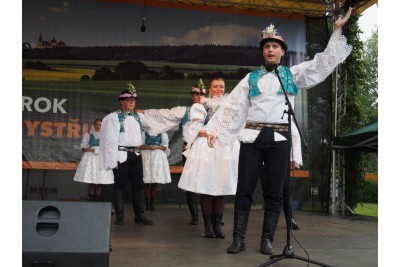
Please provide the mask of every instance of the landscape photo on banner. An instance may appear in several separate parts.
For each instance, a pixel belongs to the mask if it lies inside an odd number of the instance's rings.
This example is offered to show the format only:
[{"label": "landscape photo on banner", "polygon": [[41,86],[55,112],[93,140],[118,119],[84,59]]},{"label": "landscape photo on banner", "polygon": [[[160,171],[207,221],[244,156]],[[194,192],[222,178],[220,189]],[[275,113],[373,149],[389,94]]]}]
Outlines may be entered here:
[{"label": "landscape photo on banner", "polygon": [[[138,93],[137,109],[167,108],[191,105],[189,90],[201,77],[207,88],[212,77],[223,77],[225,81],[228,94],[246,74],[261,65],[263,61],[259,46],[262,30],[272,23],[289,45],[288,52],[283,59],[283,64],[289,67],[306,60],[306,40],[305,19],[301,16],[289,17],[277,14],[268,14],[264,16],[225,12],[201,11],[152,6],[84,0],[57,1],[49,0],[23,1],[23,21],[22,34],[23,42],[30,48],[23,51],[22,88],[23,132],[22,157],[27,166],[37,163],[54,164],[77,164],[81,158],[80,142],[96,118],[101,118],[119,108],[118,94],[127,88],[127,83],[132,82]],[[169,133],[171,154],[168,158],[170,165],[181,165],[182,133],[179,127]],[[305,101],[301,96],[295,101]]]}]

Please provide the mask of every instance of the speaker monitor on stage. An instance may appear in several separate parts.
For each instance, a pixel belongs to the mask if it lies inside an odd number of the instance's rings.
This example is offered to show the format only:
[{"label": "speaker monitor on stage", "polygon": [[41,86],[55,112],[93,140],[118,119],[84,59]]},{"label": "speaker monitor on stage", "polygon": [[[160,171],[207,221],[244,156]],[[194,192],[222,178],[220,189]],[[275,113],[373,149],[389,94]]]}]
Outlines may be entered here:
[{"label": "speaker monitor on stage", "polygon": [[23,267],[72,267],[84,267],[94,266],[98,267],[109,266],[110,238],[111,203],[107,202],[82,202],[48,201],[24,200],[22,216],[23,221],[22,236],[22,257]]}]

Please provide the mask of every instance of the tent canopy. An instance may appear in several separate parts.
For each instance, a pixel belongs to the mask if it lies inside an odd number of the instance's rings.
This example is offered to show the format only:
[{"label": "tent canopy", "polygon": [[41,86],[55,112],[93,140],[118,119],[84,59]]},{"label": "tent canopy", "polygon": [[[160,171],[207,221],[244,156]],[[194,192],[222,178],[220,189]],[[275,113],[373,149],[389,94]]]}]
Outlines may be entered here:
[{"label": "tent canopy", "polygon": [[363,152],[373,152],[378,153],[378,121],[376,121],[357,129],[339,137],[335,137],[333,140],[332,147],[335,149],[356,149]]},{"label": "tent canopy", "polygon": [[[168,7],[188,9],[199,10],[205,10],[225,12],[229,11],[231,12],[240,11],[244,13],[263,14],[268,13],[285,14],[289,16],[294,16],[299,15],[315,17],[332,16],[339,8],[343,6],[346,1],[344,0],[278,0],[280,1],[272,0],[214,0],[210,1],[206,0],[98,0],[96,1],[130,3],[139,5],[150,6]],[[360,14],[369,7],[378,2],[377,0],[354,0],[351,2],[356,2],[354,13],[356,14]]]}]

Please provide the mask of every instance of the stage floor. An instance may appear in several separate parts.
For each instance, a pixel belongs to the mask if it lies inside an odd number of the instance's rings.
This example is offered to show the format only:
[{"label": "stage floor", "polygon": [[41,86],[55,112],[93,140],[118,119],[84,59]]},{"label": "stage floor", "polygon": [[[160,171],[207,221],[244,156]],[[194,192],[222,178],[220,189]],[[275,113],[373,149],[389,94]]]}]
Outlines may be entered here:
[{"label": "stage floor", "polygon": [[[115,216],[112,216],[111,227],[111,238],[110,267],[119,267],[138,266],[142,267],[173,266],[232,266],[242,267],[259,266],[270,260],[268,256],[260,253],[259,248],[263,217],[263,211],[260,206],[254,206],[250,214],[246,237],[246,250],[238,254],[228,254],[225,249],[232,243],[233,215],[233,205],[226,205],[223,221],[225,225],[221,228],[226,235],[225,239],[210,239],[204,237],[204,224],[201,216],[198,226],[189,225],[190,215],[186,205],[180,205],[156,206],[156,211],[146,211],[145,216],[155,221],[153,226],[138,225],[133,223],[133,213],[131,205],[125,205],[125,225],[119,226],[114,224]],[[300,230],[294,232],[290,242],[294,249],[294,255],[307,258],[307,252],[311,260],[319,262],[329,266],[351,267],[355,266],[372,267],[378,266],[378,219],[362,216],[346,217],[326,215],[315,213],[296,211],[294,215],[296,221],[300,226]],[[273,244],[277,254],[281,253],[287,241],[283,211],[275,235],[275,240]],[[307,266],[307,262],[301,260],[285,258],[268,266],[285,267],[292,267]],[[310,263],[310,266],[319,266]]]}]

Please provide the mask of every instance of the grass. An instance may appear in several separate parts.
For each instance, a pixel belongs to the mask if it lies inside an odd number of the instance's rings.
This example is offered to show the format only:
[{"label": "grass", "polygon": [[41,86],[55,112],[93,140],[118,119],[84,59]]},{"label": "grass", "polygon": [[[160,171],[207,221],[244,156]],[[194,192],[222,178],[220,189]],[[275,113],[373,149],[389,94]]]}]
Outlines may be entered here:
[{"label": "grass", "polygon": [[356,214],[360,215],[364,215],[369,216],[378,217],[378,204],[376,203],[359,203],[355,209],[354,210]]},{"label": "grass", "polygon": [[[255,66],[226,65],[205,64],[185,63],[170,62],[158,61],[146,61],[140,60],[144,64],[150,69],[159,71],[164,66],[168,65],[176,70],[181,72],[198,73],[214,71],[233,72],[237,71],[240,68],[245,68],[254,69]],[[112,69],[120,63],[125,61],[105,60],[73,60],[51,59],[24,59],[22,63],[24,64],[28,61],[40,61],[49,66],[53,68],[57,68],[61,66],[66,66],[78,68],[82,68],[93,69],[103,67],[107,67]]]}]

